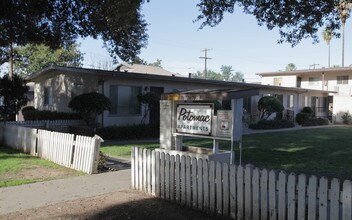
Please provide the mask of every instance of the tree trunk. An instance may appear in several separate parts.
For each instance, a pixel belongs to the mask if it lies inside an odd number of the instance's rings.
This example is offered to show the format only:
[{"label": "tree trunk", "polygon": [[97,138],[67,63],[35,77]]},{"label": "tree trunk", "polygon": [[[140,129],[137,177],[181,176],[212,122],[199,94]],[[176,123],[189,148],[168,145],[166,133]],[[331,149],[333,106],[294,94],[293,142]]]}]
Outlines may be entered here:
[{"label": "tree trunk", "polygon": [[330,42],[328,45],[328,68],[330,68]]},{"label": "tree trunk", "polygon": [[11,81],[13,77],[13,46],[12,42],[10,42],[9,55],[9,77]]},{"label": "tree trunk", "polygon": [[345,39],[344,41],[345,35],[345,22],[342,22],[342,67],[344,67],[344,43]]}]

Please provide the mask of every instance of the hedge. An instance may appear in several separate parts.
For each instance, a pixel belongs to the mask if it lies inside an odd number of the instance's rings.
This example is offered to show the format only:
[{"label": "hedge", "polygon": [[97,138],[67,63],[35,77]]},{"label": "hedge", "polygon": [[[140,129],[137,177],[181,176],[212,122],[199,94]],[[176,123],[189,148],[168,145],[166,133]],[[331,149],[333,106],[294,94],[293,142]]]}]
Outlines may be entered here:
[{"label": "hedge", "polygon": [[159,138],[160,130],[160,125],[158,124],[142,124],[138,125],[116,126],[111,126],[102,128],[98,128],[96,132],[98,135],[104,139],[109,140],[116,140],[137,139],[142,139]]}]

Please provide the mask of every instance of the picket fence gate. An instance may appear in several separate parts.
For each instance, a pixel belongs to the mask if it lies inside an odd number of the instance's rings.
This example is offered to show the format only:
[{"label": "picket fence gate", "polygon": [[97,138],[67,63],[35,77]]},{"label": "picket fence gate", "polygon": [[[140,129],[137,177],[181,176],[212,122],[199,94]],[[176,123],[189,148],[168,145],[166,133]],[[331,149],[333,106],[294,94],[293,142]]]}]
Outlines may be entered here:
[{"label": "picket fence gate", "polygon": [[8,121],[7,124],[12,125],[16,125],[24,127],[38,128],[41,129],[48,129],[54,131],[64,132],[68,132],[69,125],[70,126],[84,125],[84,122],[81,120],[36,120],[34,121]]},{"label": "picket fence gate", "polygon": [[131,184],[134,189],[209,213],[215,213],[240,220],[244,219],[281,220],[285,219],[292,220],[296,219],[321,220],[352,220],[352,185],[350,180],[345,180],[342,185],[336,177],[329,182],[327,178],[323,177],[319,179],[315,176],[299,175],[292,173],[288,175],[282,171],[278,173],[273,170],[259,169],[250,165],[244,166],[230,165],[223,163],[194,158],[188,156],[172,155],[154,150],[150,150],[133,147],[131,155]]},{"label": "picket fence gate", "polygon": [[15,125],[8,125],[0,124],[0,144],[10,147],[53,162],[60,165],[77,170],[82,171],[89,174],[96,173],[99,160],[99,153],[101,138],[99,137],[89,137],[65,133],[55,132],[33,128],[17,126]]}]

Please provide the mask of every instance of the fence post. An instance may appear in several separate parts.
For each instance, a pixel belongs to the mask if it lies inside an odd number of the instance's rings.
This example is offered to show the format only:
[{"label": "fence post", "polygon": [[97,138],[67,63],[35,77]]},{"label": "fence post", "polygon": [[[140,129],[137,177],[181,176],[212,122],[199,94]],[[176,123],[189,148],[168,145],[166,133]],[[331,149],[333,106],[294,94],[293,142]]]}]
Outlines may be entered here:
[{"label": "fence post", "polygon": [[98,168],[100,157],[100,150],[101,142],[105,142],[104,141],[100,136],[96,135],[93,137],[95,141],[94,142],[94,147],[93,151],[94,151],[93,157],[92,172],[93,174],[98,173]]}]

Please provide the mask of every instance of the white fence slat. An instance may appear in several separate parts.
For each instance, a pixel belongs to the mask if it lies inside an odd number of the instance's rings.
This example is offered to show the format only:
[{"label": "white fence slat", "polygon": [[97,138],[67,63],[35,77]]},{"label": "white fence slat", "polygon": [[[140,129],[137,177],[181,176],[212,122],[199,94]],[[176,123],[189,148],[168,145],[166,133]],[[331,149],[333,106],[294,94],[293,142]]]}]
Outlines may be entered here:
[{"label": "white fence slat", "polygon": [[140,159],[139,166],[139,176],[138,174],[139,180],[139,184],[138,188],[141,192],[143,189],[143,149],[141,148],[138,149],[139,153],[139,161]]},{"label": "white fence slat", "polygon": [[328,208],[328,182],[327,178],[323,177],[321,177],[319,183],[318,195],[319,197],[319,206],[318,204],[319,210],[319,220],[327,220],[328,218],[328,212],[327,214]]},{"label": "white fence slat", "polygon": [[216,187],[215,180],[215,163],[214,161],[210,161],[209,164],[209,210],[211,213],[215,213],[215,209],[216,205],[215,203],[216,199],[216,192],[215,185]]},{"label": "white fence slat", "polygon": [[160,153],[158,150],[155,155],[155,183],[156,181],[155,186],[155,192],[156,196],[160,197]]},{"label": "white fence slat", "polygon": [[175,200],[175,155],[171,155],[170,158],[170,180],[169,184],[170,188],[169,198],[173,201]]},{"label": "white fence slat", "polygon": [[186,158],[185,156],[181,156],[181,168],[180,166],[181,172],[180,171],[181,175],[181,179],[180,177],[181,185],[181,198],[180,196],[181,203],[182,205],[186,205]]},{"label": "white fence slat", "polygon": [[333,178],[331,182],[330,196],[330,220],[335,219],[339,219],[339,207],[340,189],[340,182],[338,179],[334,178]]},{"label": "white fence slat", "polygon": [[222,209],[223,209],[222,205],[223,201],[222,178],[222,164],[220,162],[216,162],[216,209],[218,214],[222,214]]},{"label": "white fence slat", "polygon": [[198,200],[197,196],[198,192],[197,173],[197,159],[196,157],[192,157],[191,162],[191,180],[192,198],[192,204],[193,208],[197,208],[198,204]]},{"label": "white fence slat", "polygon": [[351,211],[352,199],[352,184],[350,180],[346,180],[343,182],[342,199],[341,197],[342,207],[342,220],[351,220],[352,210]]},{"label": "white fence slat", "polygon": [[151,179],[152,187],[151,185],[152,195],[155,196],[156,196],[156,152],[154,149],[151,153],[151,174],[152,174],[151,178],[153,179]]},{"label": "white fence slat", "polygon": [[197,190],[198,188],[197,197],[197,202],[198,200],[197,208],[201,210],[203,209],[203,196],[204,192],[203,187],[203,180],[204,182],[203,175],[203,159],[199,158],[197,162]]},{"label": "white fence slat", "polygon": [[285,220],[286,218],[286,197],[286,176],[285,172],[281,171],[279,174],[278,189],[278,219],[281,220]]},{"label": "white fence slat", "polygon": [[229,215],[229,199],[229,168],[228,164],[224,163],[223,166],[223,183],[222,181],[223,187],[222,186],[223,191],[223,215]]},{"label": "white fence slat", "polygon": [[209,187],[209,169],[208,160],[204,159],[206,160],[203,160],[203,192],[203,197],[204,209],[203,209],[205,212],[209,212],[209,192],[210,194]]},{"label": "white fence slat", "polygon": [[170,198],[170,154],[166,154],[165,157],[165,198],[169,200]]},{"label": "white fence slat", "polygon": [[144,148],[143,151],[143,187],[142,187],[144,192],[148,191],[147,190],[147,149]]},{"label": "white fence slat", "polygon": [[259,170],[260,169],[256,168],[254,170],[253,168],[252,185],[252,189],[253,201],[252,211],[253,219],[257,220],[258,218],[259,220],[260,206],[260,198],[259,181]]},{"label": "white fence slat", "polygon": [[186,205],[190,207],[192,205],[192,201],[191,180],[191,158],[190,156],[186,156]]},{"label": "white fence slat", "polygon": [[288,220],[295,220],[296,218],[296,177],[294,173],[291,173],[288,177],[287,189],[288,199],[288,207],[287,214]]},{"label": "white fence slat", "polygon": [[245,202],[245,219],[247,220],[251,220],[252,218],[252,184],[251,180],[252,176],[252,167],[251,165],[247,165],[245,168],[245,176],[244,180],[245,188],[245,196],[244,194]]},{"label": "white fence slat", "polygon": [[244,175],[243,166],[239,165],[237,171],[237,219],[243,219],[244,215]]},{"label": "white fence slat", "polygon": [[305,175],[304,174],[300,174],[298,177],[298,189],[297,187],[298,192],[298,196],[297,213],[297,219],[300,220],[305,220],[306,212],[306,188],[307,180]]},{"label": "white fence slat", "polygon": [[236,173],[237,169],[236,165],[230,165],[230,175],[229,179],[230,183],[230,216],[233,218],[237,217],[236,216],[236,181]]},{"label": "white fence slat", "polygon": [[139,148],[135,147],[134,146],[135,151],[134,154],[135,152],[134,158],[135,156],[135,176],[134,174],[135,178],[135,189],[138,189],[139,187],[139,163],[141,163],[140,159],[139,158]]},{"label": "white fence slat", "polygon": [[316,213],[317,195],[317,177],[315,176],[311,176],[309,179],[308,187],[307,191],[308,199],[308,220],[315,220],[316,218]]},{"label": "white fence slat", "polygon": [[135,147],[132,147],[131,150],[131,187],[132,189],[136,189],[135,186],[135,161],[136,161],[135,158]]},{"label": "white fence slat", "polygon": [[148,149],[147,152],[147,192],[150,194],[152,194],[152,191],[151,187],[152,183],[152,170],[151,165],[152,167],[151,163],[152,157],[152,151]]},{"label": "white fence slat", "polygon": [[162,152],[160,154],[160,190],[161,198],[165,198],[165,154],[166,153]]},{"label": "white fence slat", "polygon": [[260,200],[261,211],[260,213],[261,219],[264,220],[268,219],[268,171],[265,169],[264,168],[261,172],[260,179],[260,195],[261,193]]},{"label": "white fence slat", "polygon": [[181,177],[180,173],[181,165],[180,155],[178,154],[176,155],[175,168],[175,198],[176,202],[180,202],[181,200],[181,194],[180,196],[181,190]]},{"label": "white fence slat", "polygon": [[277,215],[276,192],[276,175],[275,171],[271,170],[269,173],[269,214],[270,220],[275,220],[277,219]]}]

